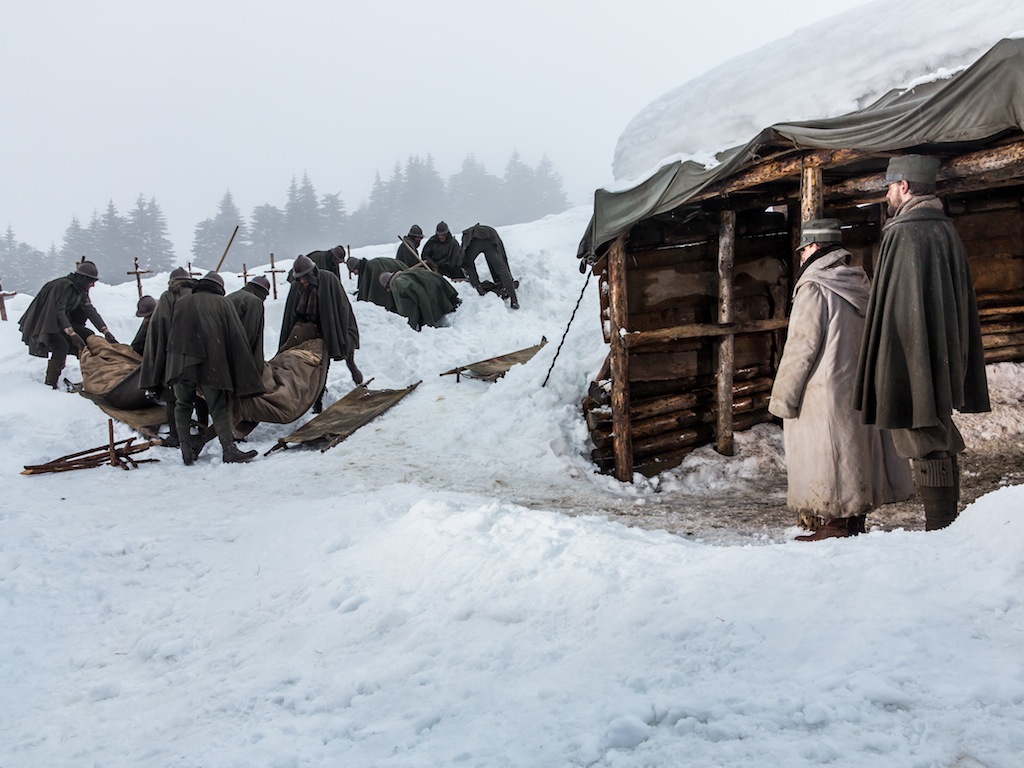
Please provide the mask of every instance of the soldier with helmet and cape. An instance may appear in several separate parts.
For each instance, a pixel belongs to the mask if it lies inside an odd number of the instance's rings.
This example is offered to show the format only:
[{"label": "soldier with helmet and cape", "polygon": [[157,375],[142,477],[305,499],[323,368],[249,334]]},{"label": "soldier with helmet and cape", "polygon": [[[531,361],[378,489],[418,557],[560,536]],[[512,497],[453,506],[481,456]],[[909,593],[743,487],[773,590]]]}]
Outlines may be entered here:
[{"label": "soldier with helmet and cape", "polygon": [[84,339],[93,333],[84,325],[88,320],[112,343],[117,343],[115,338],[90,300],[89,291],[98,280],[98,269],[92,261],[83,260],[77,264],[74,273],[46,282],[19,321],[23,342],[28,346],[31,356],[49,357],[44,383],[55,390],[66,362],[67,354],[74,349],[74,354],[85,345]]},{"label": "soldier with helmet and cape", "polygon": [[[288,277],[291,286],[287,297],[282,319],[279,353],[311,338],[323,338],[325,356],[332,360],[345,360],[355,385],[362,384],[363,376],[355,362],[354,355],[359,346],[359,330],[354,312],[339,278],[331,271],[319,269],[309,257],[303,255],[296,258]],[[314,413],[322,411],[322,393],[314,407]]]}]

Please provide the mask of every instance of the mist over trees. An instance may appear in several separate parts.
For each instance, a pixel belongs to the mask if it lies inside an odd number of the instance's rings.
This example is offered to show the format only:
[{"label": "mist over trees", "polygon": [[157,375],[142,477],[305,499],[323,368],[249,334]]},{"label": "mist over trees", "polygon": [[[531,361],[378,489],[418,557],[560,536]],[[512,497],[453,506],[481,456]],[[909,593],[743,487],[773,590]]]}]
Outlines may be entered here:
[{"label": "mist over trees", "polygon": [[210,268],[219,262],[237,225],[238,229],[221,269],[241,272],[244,266],[267,263],[272,252],[280,260],[340,244],[357,246],[394,242],[414,224],[419,224],[428,236],[443,219],[455,234],[478,223],[496,226],[527,222],[565,210],[568,205],[561,178],[546,155],[531,169],[514,150],[500,177],[489,172],[471,153],[465,158],[459,171],[445,179],[437,171],[432,156],[410,156],[404,164],[397,161],[386,178],[378,172],[368,197],[350,214],[339,192],[318,194],[308,174],[290,181],[282,208],[268,202],[255,207],[247,218],[238,208],[229,189],[221,199],[214,215],[195,225],[189,254],[176,254],[169,239],[166,219],[155,198],[140,194],[126,215],[120,214],[112,199],[85,224],[75,215],[66,229],[60,246],[52,245],[46,253],[17,240],[11,224],[0,242],[0,279],[5,290],[36,291],[45,281],[72,271],[82,256],[96,262],[102,282],[116,284],[135,279],[129,273],[137,257],[140,269],[164,273],[188,261]]}]

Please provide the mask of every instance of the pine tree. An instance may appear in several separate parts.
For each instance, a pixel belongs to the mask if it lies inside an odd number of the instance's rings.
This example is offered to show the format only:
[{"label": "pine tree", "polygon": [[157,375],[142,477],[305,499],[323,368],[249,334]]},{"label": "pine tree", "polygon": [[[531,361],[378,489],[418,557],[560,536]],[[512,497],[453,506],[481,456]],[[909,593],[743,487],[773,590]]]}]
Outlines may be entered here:
[{"label": "pine tree", "polygon": [[339,194],[332,193],[322,195],[319,211],[324,248],[342,243],[346,239],[352,239],[348,231],[349,225],[349,218],[346,212],[345,205]]},{"label": "pine tree", "polygon": [[286,247],[286,238],[285,213],[273,205],[265,204],[254,208],[252,215],[252,222],[250,235],[253,263],[262,264],[268,262],[271,252],[277,258],[292,256],[292,249]]},{"label": "pine tree", "polygon": [[135,208],[129,212],[125,231],[127,246],[133,256],[138,258],[141,266],[155,273],[169,271],[175,266],[175,253],[169,239],[165,218],[154,197],[147,201],[141,193],[137,198]]},{"label": "pine tree", "polygon": [[545,153],[533,173],[534,187],[535,214],[530,218],[533,220],[551,214],[561,213],[568,208],[568,201],[562,186],[562,178],[554,169],[553,165]]},{"label": "pine tree", "polygon": [[533,202],[534,190],[534,178],[533,171],[521,160],[518,150],[514,150],[506,166],[502,183],[501,200],[502,206],[496,224],[504,224],[519,223],[531,220],[533,211],[535,207]]},{"label": "pine tree", "polygon": [[[417,156],[410,156],[407,161],[399,190],[399,212],[404,215],[404,220],[395,218],[392,222],[396,232],[405,232],[412,223],[419,223],[425,230],[434,223],[450,217],[447,208],[445,184],[435,167],[432,156],[428,155],[425,160]],[[454,228],[456,224],[452,222],[447,222]]]},{"label": "pine tree", "polygon": [[83,228],[77,215],[65,231],[60,254],[63,270],[71,271],[76,263],[84,256],[93,252],[95,248],[95,243],[91,230]]},{"label": "pine tree", "polygon": [[447,194],[449,213],[453,220],[460,222],[459,226],[464,229],[478,223],[488,223],[496,221],[499,217],[501,186],[501,180],[489,172],[471,153],[463,161],[461,171],[448,178]]},{"label": "pine tree", "polygon": [[290,237],[289,248],[295,255],[329,247],[322,244],[323,235],[317,194],[308,176],[305,172],[301,182],[297,187],[293,178],[285,210],[286,224]]},{"label": "pine tree", "polygon": [[[235,204],[229,189],[219,203],[217,216],[212,219],[207,219],[195,226],[192,248],[193,261],[202,264],[203,268],[211,270],[216,268],[230,241],[231,246],[221,267],[223,271],[240,271],[250,248],[248,233],[248,228],[242,215]],[[237,225],[238,231],[233,240],[231,238]]]},{"label": "pine tree", "polygon": [[126,272],[132,268],[134,253],[130,250],[127,234],[127,222],[118,212],[112,200],[110,200],[103,215],[94,220],[95,227],[94,231],[95,245],[91,259],[95,262],[100,274],[100,279],[109,284],[117,284],[125,282],[129,277]]}]

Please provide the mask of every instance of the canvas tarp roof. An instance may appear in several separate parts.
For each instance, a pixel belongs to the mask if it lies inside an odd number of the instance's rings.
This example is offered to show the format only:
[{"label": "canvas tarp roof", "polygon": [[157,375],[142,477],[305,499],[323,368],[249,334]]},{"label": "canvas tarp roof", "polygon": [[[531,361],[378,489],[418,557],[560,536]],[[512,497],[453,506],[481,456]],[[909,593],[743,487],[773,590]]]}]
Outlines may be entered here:
[{"label": "canvas tarp roof", "polygon": [[970,67],[947,80],[933,82],[904,91],[893,91],[864,109],[834,118],[770,125],[744,146],[722,151],[719,164],[710,169],[691,161],[677,161],[662,167],[654,175],[629,190],[615,192],[596,190],[593,216],[577,256],[591,259],[601,246],[624,233],[641,220],[679,208],[716,181],[723,180],[756,163],[766,150],[786,148],[815,149],[846,149],[883,152],[942,144],[979,141],[1024,128],[1024,39],[1004,39],[995,45]]}]

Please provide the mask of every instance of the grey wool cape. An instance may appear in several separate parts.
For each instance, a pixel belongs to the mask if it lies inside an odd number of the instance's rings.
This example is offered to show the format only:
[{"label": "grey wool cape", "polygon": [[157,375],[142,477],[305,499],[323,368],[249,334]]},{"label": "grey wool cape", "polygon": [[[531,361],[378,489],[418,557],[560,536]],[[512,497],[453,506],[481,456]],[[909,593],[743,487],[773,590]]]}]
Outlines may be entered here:
[{"label": "grey wool cape", "polygon": [[151,317],[143,353],[139,384],[143,389],[154,389],[165,386],[168,382],[165,375],[167,347],[172,321],[179,298],[190,294],[195,281],[190,279],[173,280],[167,289],[161,296]]},{"label": "grey wool cape", "polygon": [[421,256],[424,261],[436,266],[438,272],[447,277],[459,278],[463,277],[463,254],[460,244],[450,232],[442,243],[436,234],[430,237],[423,246]]},{"label": "grey wool cape", "polygon": [[788,483],[787,504],[792,511],[809,513],[827,520],[864,514],[883,503],[905,499],[913,493],[910,465],[896,454],[889,435],[862,423],[851,402],[870,288],[864,269],[846,265],[850,254],[841,247],[824,254],[807,265],[797,280],[787,339],[772,391],[768,411],[784,419],[784,436]]},{"label": "grey wool cape", "polygon": [[44,284],[19,321],[23,342],[28,346],[31,356],[47,357],[57,337],[63,336],[63,328],[84,324],[86,318],[99,330],[107,326],[90,301],[87,285],[89,281],[77,274],[72,273],[63,277],[57,278]]},{"label": "grey wool cape", "polygon": [[423,268],[415,268],[396,273],[392,276],[388,286],[395,303],[396,312],[406,318],[410,327],[418,331],[425,325],[437,326],[445,315],[456,310],[460,302],[457,291],[442,275]]},{"label": "grey wool cape", "polygon": [[867,313],[865,336],[858,366],[854,405],[862,412],[863,422],[888,429],[916,429],[936,426],[955,409],[962,412],[984,412],[990,410],[985,364],[976,299],[964,246],[936,197],[913,198],[883,229],[875,277]]},{"label": "grey wool cape", "polygon": [[181,297],[175,310],[168,341],[166,371],[167,383],[190,382],[232,393],[239,398],[260,394],[264,391],[260,374],[256,369],[242,325],[232,305],[223,295],[195,289],[191,294]]},{"label": "grey wool cape", "polygon": [[264,301],[260,289],[249,282],[242,288],[226,296],[234,307],[238,315],[257,369],[261,374],[265,363],[265,358],[263,345],[265,318]]},{"label": "grey wool cape", "polygon": [[[333,360],[345,360],[350,353],[359,348],[359,333],[357,321],[350,302],[338,277],[332,272],[314,269],[311,290],[316,290],[319,316],[317,324],[324,342],[326,355]],[[299,320],[298,307],[302,291],[301,284],[290,275],[291,285],[283,313],[279,348],[279,352],[286,346],[295,325]]]}]

